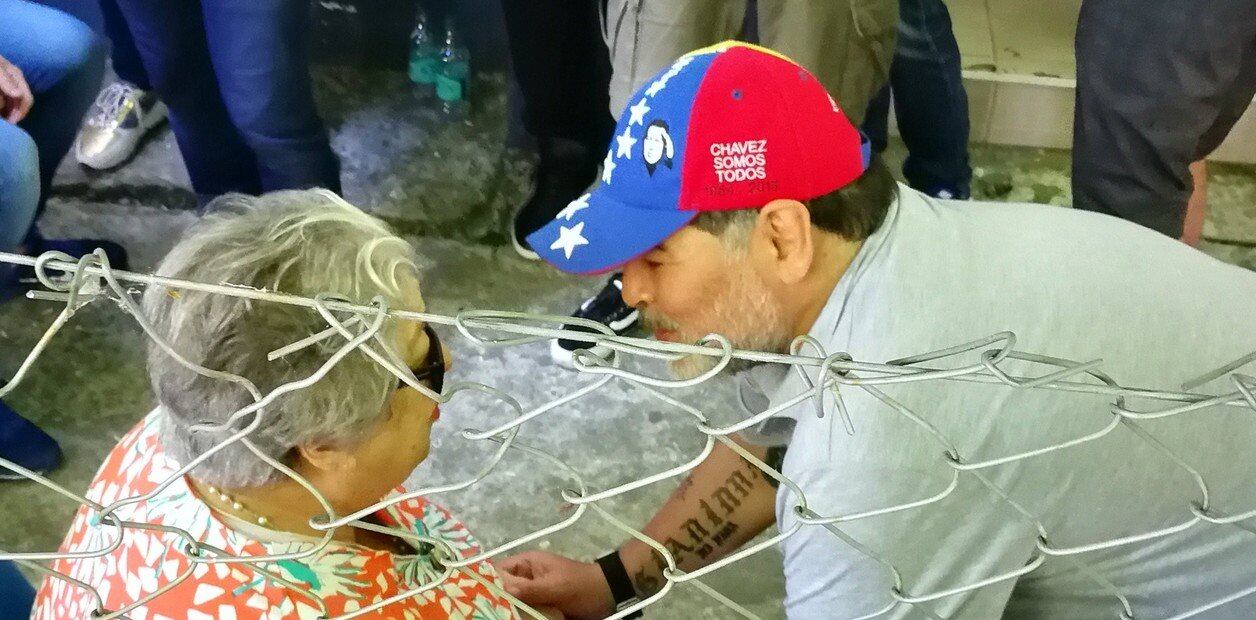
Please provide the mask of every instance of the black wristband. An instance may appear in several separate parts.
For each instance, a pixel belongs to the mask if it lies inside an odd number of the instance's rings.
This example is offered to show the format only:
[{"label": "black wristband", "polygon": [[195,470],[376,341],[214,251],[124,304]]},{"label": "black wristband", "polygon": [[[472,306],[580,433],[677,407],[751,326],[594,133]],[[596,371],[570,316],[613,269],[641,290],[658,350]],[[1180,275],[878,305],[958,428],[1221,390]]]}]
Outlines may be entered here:
[{"label": "black wristband", "polygon": [[[626,603],[635,602],[638,598],[630,578],[617,550],[614,550],[596,560],[608,584],[617,609],[621,608]],[[639,611],[627,615],[626,619],[640,618],[643,614]]]}]

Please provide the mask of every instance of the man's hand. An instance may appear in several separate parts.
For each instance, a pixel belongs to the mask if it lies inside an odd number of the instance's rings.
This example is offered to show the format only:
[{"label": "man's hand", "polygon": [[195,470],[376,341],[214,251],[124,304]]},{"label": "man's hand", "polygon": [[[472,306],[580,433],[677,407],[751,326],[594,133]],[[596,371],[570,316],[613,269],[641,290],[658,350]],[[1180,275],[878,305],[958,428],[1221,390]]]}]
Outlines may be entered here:
[{"label": "man's hand", "polygon": [[9,122],[15,124],[22,120],[33,106],[34,98],[21,69],[16,66],[0,55],[0,116]]},{"label": "man's hand", "polygon": [[568,618],[577,619],[594,619],[606,617],[614,612],[614,601],[609,587],[599,566],[594,563],[580,562],[548,552],[530,551],[502,560],[496,564],[507,592],[534,607],[548,607],[558,610]]}]

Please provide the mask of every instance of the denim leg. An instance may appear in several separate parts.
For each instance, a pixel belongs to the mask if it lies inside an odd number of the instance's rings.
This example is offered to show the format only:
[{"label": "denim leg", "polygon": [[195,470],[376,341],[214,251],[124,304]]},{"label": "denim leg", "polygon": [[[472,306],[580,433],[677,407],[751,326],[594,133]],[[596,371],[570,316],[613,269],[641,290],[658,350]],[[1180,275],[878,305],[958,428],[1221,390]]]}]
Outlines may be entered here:
[{"label": "denim leg", "polygon": [[[0,0],[0,41],[0,53],[23,71],[35,97],[35,103],[29,114],[18,124],[35,142],[39,156],[40,203],[36,210],[36,219],[48,195],[54,173],[74,141],[80,121],[99,89],[105,63],[105,43],[84,23],[61,11],[22,0]],[[40,36],[30,36],[30,32],[39,32]]]},{"label": "denim leg", "polygon": [[168,107],[170,122],[195,191],[202,202],[226,192],[260,193],[262,189],[255,158],[231,120],[223,101],[209,56],[200,4],[197,0],[116,0],[128,26],[153,89]]},{"label": "denim leg", "polygon": [[100,6],[105,33],[111,44],[111,55],[112,67],[118,78],[143,90],[151,90],[151,84],[142,64],[128,25],[117,4],[117,0],[100,0]]},{"label": "denim leg", "polygon": [[3,605],[0,609],[0,617],[9,618],[25,618],[29,616],[34,602],[35,592],[30,584],[11,561],[3,560],[0,564],[0,601],[3,601]]},{"label": "denim leg", "polygon": [[40,195],[38,167],[39,155],[34,141],[23,129],[0,119],[0,251],[11,252],[21,244],[32,227]]},{"label": "denim leg", "polygon": [[327,132],[316,110],[308,68],[308,43],[307,38],[308,2],[301,0],[215,0],[202,2],[206,38],[217,81],[227,110],[240,134],[255,155],[263,190],[321,187],[340,192],[339,163],[330,147]]},{"label": "denim leg", "polygon": [[903,171],[908,183],[915,188],[931,193],[946,188],[958,197],[968,197],[971,178],[967,147],[970,129],[966,94],[962,84],[960,55],[947,9],[941,0],[901,0],[898,42],[891,71],[891,84],[899,129],[909,153]]}]

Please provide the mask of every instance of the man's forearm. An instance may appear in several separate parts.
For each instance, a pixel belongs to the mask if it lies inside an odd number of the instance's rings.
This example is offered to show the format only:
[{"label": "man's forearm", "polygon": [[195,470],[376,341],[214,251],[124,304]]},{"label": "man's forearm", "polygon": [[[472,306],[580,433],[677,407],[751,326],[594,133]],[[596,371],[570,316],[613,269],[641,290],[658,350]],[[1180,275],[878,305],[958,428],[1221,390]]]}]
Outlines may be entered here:
[{"label": "man's forearm", "polygon": [[[759,469],[723,443],[717,443],[711,454],[687,476],[642,532],[662,544],[673,556],[681,569],[690,571],[715,561],[743,545],[774,522],[775,487]],[[661,588],[664,582],[662,571],[668,565],[653,548],[633,538],[618,551],[639,596],[647,596]],[[745,446],[749,452],[762,460],[767,452],[765,447]]]}]

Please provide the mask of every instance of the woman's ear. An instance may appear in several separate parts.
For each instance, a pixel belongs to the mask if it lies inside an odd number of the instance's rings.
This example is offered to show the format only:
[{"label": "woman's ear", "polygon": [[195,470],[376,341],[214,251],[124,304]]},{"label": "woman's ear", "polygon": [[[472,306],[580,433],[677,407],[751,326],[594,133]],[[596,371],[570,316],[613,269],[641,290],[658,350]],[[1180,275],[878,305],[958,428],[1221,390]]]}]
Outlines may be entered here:
[{"label": "woman's ear", "polygon": [[799,201],[787,199],[778,199],[770,202],[760,209],[752,245],[758,247],[763,261],[774,271],[777,279],[785,284],[794,284],[803,279],[811,269],[815,249],[809,210]]},{"label": "woman's ear", "polygon": [[356,466],[357,460],[354,454],[340,446],[336,446],[329,444],[309,443],[297,446],[297,451],[302,462],[310,473],[329,474],[336,474],[351,470]]}]

